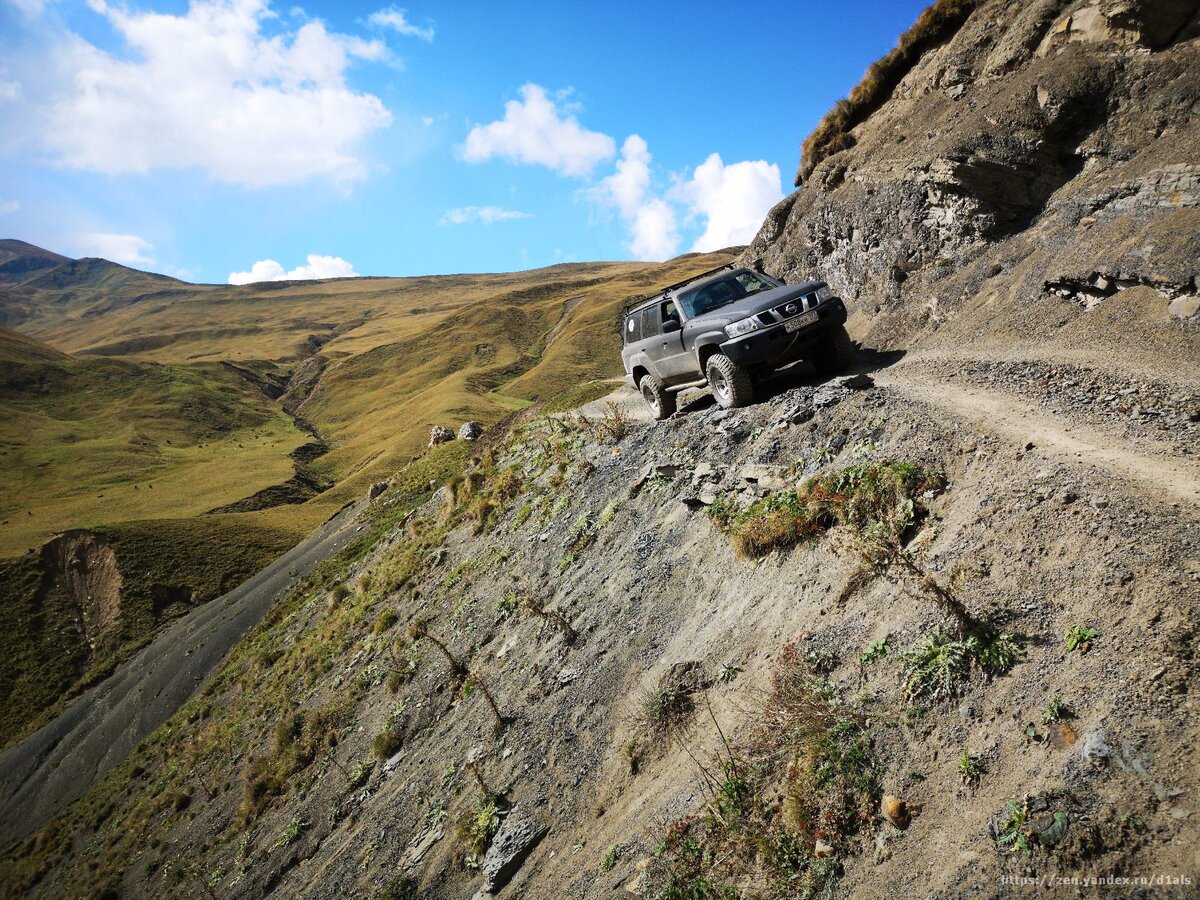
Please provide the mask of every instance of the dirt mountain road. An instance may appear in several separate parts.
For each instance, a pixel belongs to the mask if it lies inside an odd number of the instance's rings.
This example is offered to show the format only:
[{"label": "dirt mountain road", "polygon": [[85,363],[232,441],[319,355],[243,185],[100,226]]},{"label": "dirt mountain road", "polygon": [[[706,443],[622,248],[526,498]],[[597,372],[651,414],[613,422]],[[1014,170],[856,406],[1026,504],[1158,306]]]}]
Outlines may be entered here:
[{"label": "dirt mountain road", "polygon": [[1169,446],[1155,446],[1153,441],[1142,441],[1135,445],[1122,435],[1103,428],[1072,421],[1042,410],[1029,401],[978,385],[958,384],[929,376],[914,368],[900,366],[874,373],[876,383],[907,397],[961,418],[1018,446],[1031,442],[1043,451],[1066,460],[1091,466],[1110,475],[1139,482],[1148,493],[1166,501],[1200,507],[1200,459],[1175,454]]}]

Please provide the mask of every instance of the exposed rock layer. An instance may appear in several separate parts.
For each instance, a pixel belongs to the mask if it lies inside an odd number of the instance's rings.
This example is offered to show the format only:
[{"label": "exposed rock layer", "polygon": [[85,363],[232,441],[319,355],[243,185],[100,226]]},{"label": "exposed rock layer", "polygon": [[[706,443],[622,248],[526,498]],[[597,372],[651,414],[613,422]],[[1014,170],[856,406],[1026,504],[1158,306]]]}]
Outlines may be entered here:
[{"label": "exposed rock layer", "polygon": [[820,161],[798,190],[774,208],[742,259],[793,280],[818,271],[850,302],[861,333],[883,345],[909,346],[965,312],[970,314],[939,341],[1006,340],[1010,326],[1021,338],[1023,323],[996,320],[994,308],[1036,304],[1037,316],[1072,319],[1128,285],[1151,286],[1160,294],[1153,312],[1164,324],[1195,319],[1195,304],[1171,301],[1195,294],[1200,243],[1200,6],[1179,0],[1053,0],[1016,4],[982,1],[953,36],[926,52],[900,81],[888,102],[850,132],[847,148]]}]

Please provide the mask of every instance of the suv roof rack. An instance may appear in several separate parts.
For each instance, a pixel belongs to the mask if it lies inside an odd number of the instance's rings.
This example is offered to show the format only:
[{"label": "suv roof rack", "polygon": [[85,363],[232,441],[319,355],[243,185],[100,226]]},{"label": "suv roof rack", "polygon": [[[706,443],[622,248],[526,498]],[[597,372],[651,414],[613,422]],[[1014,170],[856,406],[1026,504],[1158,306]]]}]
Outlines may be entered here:
[{"label": "suv roof rack", "polygon": [[656,298],[669,292],[725,270],[739,267],[736,263],[730,262],[691,276],[683,280],[655,290],[649,293],[626,299],[623,303],[622,316],[626,316],[636,309],[647,304]]}]

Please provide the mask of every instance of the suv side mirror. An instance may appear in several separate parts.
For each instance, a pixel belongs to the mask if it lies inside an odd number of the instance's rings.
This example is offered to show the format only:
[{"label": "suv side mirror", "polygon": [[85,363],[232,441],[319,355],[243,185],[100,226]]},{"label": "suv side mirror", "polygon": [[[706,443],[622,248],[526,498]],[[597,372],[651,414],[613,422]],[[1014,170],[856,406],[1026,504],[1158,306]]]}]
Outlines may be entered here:
[{"label": "suv side mirror", "polygon": [[665,334],[677,332],[681,330],[681,324],[678,319],[668,318],[663,322],[661,332]]}]

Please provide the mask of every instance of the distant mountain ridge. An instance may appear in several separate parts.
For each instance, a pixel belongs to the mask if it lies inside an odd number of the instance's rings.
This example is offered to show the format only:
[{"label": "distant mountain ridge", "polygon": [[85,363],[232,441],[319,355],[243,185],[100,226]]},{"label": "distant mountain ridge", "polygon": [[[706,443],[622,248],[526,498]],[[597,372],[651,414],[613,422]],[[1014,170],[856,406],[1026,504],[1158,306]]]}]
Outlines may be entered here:
[{"label": "distant mountain ridge", "polygon": [[168,276],[142,271],[96,257],[73,259],[16,239],[0,240],[0,326],[15,328],[63,317],[91,317],[120,306],[134,303],[165,289],[187,286],[185,282]]},{"label": "distant mountain ridge", "polygon": [[69,258],[16,239],[1,239],[0,244],[0,282],[9,282],[20,281],[37,273],[70,261]]}]

